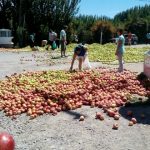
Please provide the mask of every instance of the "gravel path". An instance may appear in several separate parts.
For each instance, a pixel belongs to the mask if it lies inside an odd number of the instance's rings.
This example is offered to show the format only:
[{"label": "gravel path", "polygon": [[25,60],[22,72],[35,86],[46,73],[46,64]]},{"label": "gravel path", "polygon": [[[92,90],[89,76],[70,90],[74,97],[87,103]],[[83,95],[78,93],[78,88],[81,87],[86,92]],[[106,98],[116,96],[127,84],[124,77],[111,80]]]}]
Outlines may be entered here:
[{"label": "gravel path", "polygon": [[[15,120],[11,120],[11,119],[5,116],[3,112],[0,112],[0,131],[5,131],[9,132],[13,135],[16,142],[16,150],[150,150],[150,106],[139,105],[141,106],[124,107],[120,109],[120,113],[121,117],[119,121],[116,121],[112,118],[105,116],[105,121],[99,121],[95,119],[95,115],[97,111],[103,111],[98,108],[89,108],[87,105],[79,109],[70,111],[65,111],[60,113],[56,116],[48,115],[44,115],[31,120],[24,113]],[[51,60],[48,52],[18,52],[20,53],[12,52],[0,52],[0,62],[1,66],[0,73],[0,78],[3,79],[6,75],[10,75],[14,73],[20,73],[25,71],[65,69],[68,70],[70,65],[71,55],[66,58],[60,58],[53,55],[53,59]],[[126,110],[133,110],[134,114],[137,118],[138,123],[132,127],[128,126],[129,119],[126,115]],[[125,64],[125,68],[139,73],[143,71],[143,63]],[[102,66],[115,68],[119,66],[115,65],[105,65],[101,63],[91,63],[92,67],[102,67]],[[119,126],[119,130],[112,130],[112,126],[114,122],[118,122]],[[79,121],[79,117],[81,114],[86,116],[85,121],[81,122]],[[144,113],[146,117],[143,120],[140,116],[141,113]],[[77,67],[77,64],[74,66]]]}]

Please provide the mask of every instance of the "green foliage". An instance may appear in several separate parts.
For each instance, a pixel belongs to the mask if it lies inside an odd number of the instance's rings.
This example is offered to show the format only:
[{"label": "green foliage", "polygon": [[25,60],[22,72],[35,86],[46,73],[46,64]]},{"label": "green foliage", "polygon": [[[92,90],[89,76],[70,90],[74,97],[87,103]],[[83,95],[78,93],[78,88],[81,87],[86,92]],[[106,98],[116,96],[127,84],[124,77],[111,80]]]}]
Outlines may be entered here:
[{"label": "green foliage", "polygon": [[9,21],[7,21],[11,19],[11,6],[12,6],[10,1],[6,0],[4,0],[0,2],[0,28],[5,28],[3,27],[9,28]]},{"label": "green foliage", "polygon": [[109,21],[99,21],[95,22],[91,29],[93,34],[94,40],[95,42],[103,44],[106,43],[108,43],[110,40],[115,31],[115,29],[111,22]]},{"label": "green foliage", "polygon": [[107,17],[103,16],[100,17],[96,16],[80,15],[76,17],[73,20],[73,24],[72,28],[75,28],[73,29],[77,32],[75,32],[78,36],[80,42],[85,41],[88,43],[92,43],[97,41],[96,40],[94,36],[93,35],[93,31],[91,30],[94,24],[99,21],[111,21],[111,19]]},{"label": "green foliage", "polygon": [[114,20],[113,20],[116,27],[118,27],[123,26],[126,31],[131,31],[133,33],[137,34],[137,35],[139,38],[139,42],[144,43],[145,43],[146,39],[146,33],[150,32],[150,5],[146,5],[143,7],[135,7],[122,12],[117,14],[114,18]]},{"label": "green foliage", "polygon": [[[86,41],[87,43],[91,43],[100,42],[100,32],[103,27],[103,43],[107,43],[111,37],[115,30],[114,27],[116,28],[120,27],[125,29],[125,31],[129,31],[129,30],[133,33],[137,34],[141,43],[145,42],[146,38],[145,34],[150,31],[150,5],[146,5],[143,7],[138,6],[119,13],[112,19],[105,16],[93,16],[83,15],[75,16],[79,9],[78,5],[81,0],[2,0],[0,3],[0,28],[8,28],[12,29],[15,42],[24,43],[19,46],[26,46],[28,40],[24,37],[28,34],[32,32],[39,33],[38,40],[37,44],[41,44],[40,39],[48,39],[48,31],[50,28],[54,30],[59,35],[61,29],[63,25],[68,25],[67,38],[69,43],[73,41],[73,36],[78,34],[79,42]],[[23,28],[24,32],[23,31],[22,39],[18,38],[18,28]]]},{"label": "green foliage", "polygon": [[[10,28],[14,31],[13,36],[18,40],[17,38],[18,34],[18,27],[21,28],[21,27],[25,29],[28,33],[34,32],[43,32],[43,30],[41,31],[41,25],[45,25],[45,29],[52,29],[59,33],[63,26],[64,25],[68,25],[72,22],[71,21],[74,16],[78,11],[78,4],[81,0],[9,0],[5,1],[1,1],[0,6],[0,28]],[[47,38],[48,36],[47,30],[46,33],[41,33],[43,38],[47,33]],[[41,43],[42,42],[38,43],[41,44]]]}]

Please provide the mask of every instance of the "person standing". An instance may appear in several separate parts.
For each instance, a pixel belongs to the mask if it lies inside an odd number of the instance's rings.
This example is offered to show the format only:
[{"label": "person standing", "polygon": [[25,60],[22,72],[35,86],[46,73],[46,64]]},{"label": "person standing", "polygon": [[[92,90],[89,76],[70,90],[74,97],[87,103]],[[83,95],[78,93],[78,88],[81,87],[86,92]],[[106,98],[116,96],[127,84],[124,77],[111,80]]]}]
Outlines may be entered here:
[{"label": "person standing", "polygon": [[150,33],[148,33],[146,34],[147,42],[145,43],[150,44]]},{"label": "person standing", "polygon": [[130,31],[128,34],[128,45],[131,45],[132,43],[132,35]]},{"label": "person standing", "polygon": [[125,41],[125,39],[123,35],[123,30],[121,29],[119,29],[117,33],[119,36],[117,43],[117,46],[115,55],[116,55],[119,62],[119,65],[118,72],[123,72],[123,55],[125,51],[125,45],[124,47]]},{"label": "person standing", "polygon": [[50,45],[52,49],[53,49],[52,45],[56,43],[53,42],[55,42],[57,35],[52,29],[50,29],[48,41],[48,45],[46,49],[49,50]]},{"label": "person standing", "polygon": [[64,26],[62,30],[60,32],[60,38],[61,52],[61,57],[64,57],[62,56],[66,57],[66,46],[67,42],[66,37],[66,31],[68,27],[66,26]]},{"label": "person standing", "polygon": [[35,50],[35,33],[31,33],[29,36],[29,44],[32,50]]}]

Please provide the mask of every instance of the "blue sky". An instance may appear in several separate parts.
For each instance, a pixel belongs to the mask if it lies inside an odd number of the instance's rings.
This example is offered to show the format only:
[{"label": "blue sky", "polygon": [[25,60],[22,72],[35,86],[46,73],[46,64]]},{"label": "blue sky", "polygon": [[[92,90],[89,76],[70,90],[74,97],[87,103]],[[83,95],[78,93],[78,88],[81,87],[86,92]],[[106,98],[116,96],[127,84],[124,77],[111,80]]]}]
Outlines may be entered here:
[{"label": "blue sky", "polygon": [[95,15],[99,16],[104,15],[109,17],[112,18],[118,13],[126,10],[136,6],[144,6],[145,4],[149,4],[150,6],[150,0],[81,0],[81,2],[79,4],[79,10],[78,14],[89,15]]}]

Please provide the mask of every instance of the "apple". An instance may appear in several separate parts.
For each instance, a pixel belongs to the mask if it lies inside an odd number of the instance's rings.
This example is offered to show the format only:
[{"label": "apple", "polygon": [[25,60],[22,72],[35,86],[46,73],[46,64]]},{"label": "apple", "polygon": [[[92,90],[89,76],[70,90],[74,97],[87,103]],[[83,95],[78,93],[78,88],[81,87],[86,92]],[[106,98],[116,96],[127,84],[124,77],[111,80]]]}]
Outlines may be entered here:
[{"label": "apple", "polygon": [[114,123],[112,129],[118,130],[119,126],[118,123]]},{"label": "apple", "polygon": [[15,148],[15,142],[12,136],[11,134],[10,136],[10,134],[6,132],[2,132],[1,134],[0,132],[0,150],[14,150]]},{"label": "apple", "polygon": [[85,117],[84,116],[80,116],[79,121],[84,121]]},{"label": "apple", "polygon": [[99,119],[102,121],[104,120],[104,117],[101,115]]},{"label": "apple", "polygon": [[133,126],[134,122],[133,124],[133,121],[129,121],[129,125],[128,123],[129,126]]},{"label": "apple", "polygon": [[115,120],[119,120],[120,116],[117,114],[115,114],[114,117]]},{"label": "apple", "polygon": [[100,112],[96,112],[96,114],[95,118],[98,119],[101,117],[101,113]]},{"label": "apple", "polygon": [[115,116],[115,112],[112,110],[108,110],[107,112],[110,117],[114,117]]},{"label": "apple", "polygon": [[135,125],[137,122],[136,118],[131,118],[131,120]]}]

